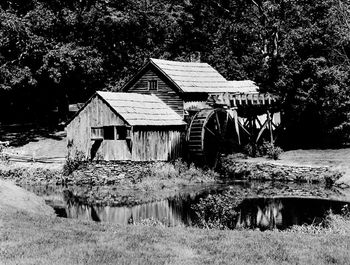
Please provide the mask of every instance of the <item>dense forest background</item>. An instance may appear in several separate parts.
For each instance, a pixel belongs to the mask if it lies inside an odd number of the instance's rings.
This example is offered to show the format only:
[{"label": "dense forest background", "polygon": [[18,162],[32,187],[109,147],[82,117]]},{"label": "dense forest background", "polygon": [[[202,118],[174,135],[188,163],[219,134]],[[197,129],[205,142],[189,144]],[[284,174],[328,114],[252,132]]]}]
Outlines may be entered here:
[{"label": "dense forest background", "polygon": [[115,91],[150,57],[187,61],[200,54],[202,61],[210,64],[229,80],[251,79],[255,81],[266,91],[276,93],[280,98],[283,107],[286,130],[285,137],[291,146],[314,147],[334,146],[349,141],[350,137],[350,3],[345,0],[278,0],[272,1],[254,0],[33,0],[0,0],[0,122],[5,123],[33,121],[42,122],[51,117],[56,110],[61,121],[67,118],[68,104],[85,101],[94,91],[104,89]]}]

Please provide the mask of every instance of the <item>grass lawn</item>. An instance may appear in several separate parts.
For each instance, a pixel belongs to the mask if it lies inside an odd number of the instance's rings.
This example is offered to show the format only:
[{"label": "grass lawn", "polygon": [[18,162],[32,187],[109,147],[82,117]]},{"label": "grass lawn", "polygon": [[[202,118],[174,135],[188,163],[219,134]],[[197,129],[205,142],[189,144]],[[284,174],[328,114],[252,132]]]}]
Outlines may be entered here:
[{"label": "grass lawn", "polygon": [[23,212],[2,213],[1,217],[0,236],[0,261],[4,264],[270,264],[349,264],[350,258],[350,239],[348,235],[324,233],[316,235],[292,232],[229,231],[205,230],[190,228],[174,228],[139,226],[117,226],[110,224],[101,224],[64,219],[36,216]]},{"label": "grass lawn", "polygon": [[300,149],[296,150],[292,150],[284,152],[280,155],[280,159],[277,160],[273,160],[262,157],[254,158],[248,158],[248,160],[258,162],[266,162],[280,165],[297,166],[325,166],[329,167],[333,170],[338,171],[343,173],[343,177],[338,180],[337,183],[344,183],[350,185],[350,148],[343,148],[339,149],[314,149],[304,150]]},{"label": "grass lawn", "polygon": [[[26,210],[16,204],[16,198],[24,198],[18,189],[17,195],[10,204],[3,201],[4,196],[0,196],[0,264],[126,264],[291,264],[349,264],[350,258],[350,241],[349,230],[329,231],[322,231],[316,234],[293,231],[286,232],[272,231],[264,232],[247,230],[236,231],[203,230],[194,228],[133,225],[125,226],[119,226],[107,223],[98,223],[52,217],[36,205],[33,209],[29,205]],[[4,194],[7,185],[0,187],[0,195]],[[31,195],[26,199],[29,203],[33,200],[38,201]]]},{"label": "grass lawn", "polygon": [[[98,223],[52,217],[52,214],[43,215],[47,210],[40,200],[31,195],[21,193],[20,189],[5,185],[0,185],[0,264],[134,264],[273,264],[350,264],[350,221],[337,223],[339,229],[322,231],[315,233],[295,230],[282,232],[276,231],[263,232],[250,230],[236,231],[203,230],[199,229],[182,227],[170,228],[159,226],[145,226],[139,225],[119,226],[107,223]],[[330,165],[349,172],[350,149],[338,150],[297,150],[284,153],[278,163]],[[35,149],[37,156],[43,154],[50,157],[50,152],[58,152],[51,155],[56,157],[63,152],[63,138],[61,148],[51,149],[54,139],[47,141],[37,148],[30,144],[11,151],[17,151],[22,155],[30,155],[30,151]]]},{"label": "grass lawn", "polygon": [[338,180],[338,184],[343,182],[350,185],[350,148],[344,148],[342,149],[330,149],[320,150],[316,149],[306,150],[294,150],[285,152],[281,156],[281,161],[291,164],[301,165],[324,166],[328,166],[333,169],[338,171],[344,173],[343,177]]}]

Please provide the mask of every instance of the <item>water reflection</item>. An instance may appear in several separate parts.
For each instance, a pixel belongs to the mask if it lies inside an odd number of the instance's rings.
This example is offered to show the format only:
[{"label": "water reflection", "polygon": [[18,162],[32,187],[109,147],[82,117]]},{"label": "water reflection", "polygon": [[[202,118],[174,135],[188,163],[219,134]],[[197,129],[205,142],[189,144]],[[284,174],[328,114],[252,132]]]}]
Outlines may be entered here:
[{"label": "water reflection", "polygon": [[108,222],[119,224],[137,223],[145,219],[154,218],[169,226],[175,226],[185,224],[187,225],[191,223],[189,208],[185,206],[187,203],[180,200],[164,200],[160,201],[154,202],[129,207],[125,206],[121,207],[101,206],[91,206],[69,202],[67,204],[64,211],[59,211],[68,218],[74,218],[84,220],[88,220]]},{"label": "water reflection", "polygon": [[[258,228],[262,230],[275,228],[284,229],[293,225],[312,224],[320,224],[328,212],[340,213],[342,208],[348,203],[343,201],[337,201],[315,198],[249,198],[243,200],[236,208],[238,214],[236,218],[233,222],[235,224],[233,228]],[[192,199],[189,196],[187,199],[183,198],[175,198],[149,203],[142,204],[130,207],[126,206],[121,207],[101,206],[91,206],[75,203],[71,201],[67,203],[64,209],[55,207],[57,214],[63,217],[97,221],[109,222],[123,225],[133,223],[137,223],[143,220],[152,218],[160,221],[164,224],[170,226],[197,224],[197,215],[192,206],[198,203],[199,197]]]},{"label": "water reflection", "polygon": [[283,203],[280,199],[267,201],[264,203],[259,203],[259,200],[252,200],[245,200],[240,206],[238,212],[239,212],[238,217],[236,223],[236,228],[256,228],[258,227],[263,229],[266,228],[270,228],[270,229],[278,227],[281,228],[283,221],[283,213],[282,215]]},{"label": "water reflection", "polygon": [[[326,213],[331,210],[335,213],[340,213],[342,208],[350,201],[341,197],[338,191],[320,189],[320,186],[312,186],[289,184],[247,183],[238,183],[204,190],[190,193],[159,201],[131,206],[109,206],[89,205],[82,203],[80,198],[70,189],[63,187],[24,187],[43,197],[47,203],[54,208],[58,216],[100,222],[109,222],[119,224],[138,223],[145,219],[153,218],[168,226],[187,225],[199,224],[198,215],[193,206],[198,205],[201,198],[207,198],[209,194],[213,196],[224,196],[228,202],[235,203],[235,210],[237,214],[232,220],[233,228],[258,228],[262,230],[276,228],[283,229],[295,225],[321,223]],[[203,214],[210,214],[210,210]]]},{"label": "water reflection", "polygon": [[253,228],[259,228],[263,230],[276,228],[281,229],[287,228],[293,225],[314,224],[321,224],[327,214],[331,211],[336,214],[340,214],[344,206],[348,205],[349,202],[316,198],[306,198],[284,197],[282,198],[258,198],[246,199],[239,205],[238,210],[239,214],[237,220],[236,227]]}]

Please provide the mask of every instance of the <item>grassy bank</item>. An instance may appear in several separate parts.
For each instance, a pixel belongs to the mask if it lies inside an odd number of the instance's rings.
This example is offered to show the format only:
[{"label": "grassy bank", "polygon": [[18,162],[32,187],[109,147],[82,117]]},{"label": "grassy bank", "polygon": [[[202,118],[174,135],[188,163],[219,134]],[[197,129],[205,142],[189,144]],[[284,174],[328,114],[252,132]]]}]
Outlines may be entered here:
[{"label": "grassy bank", "polygon": [[[333,218],[327,228],[315,227],[296,227],[288,231],[272,231],[264,232],[248,230],[237,231],[223,230],[207,230],[195,228],[134,225],[122,226],[106,223],[98,223],[58,218],[47,215],[42,215],[44,203],[34,196],[16,187],[4,185],[0,189],[0,264],[174,264],[346,264],[350,259],[350,223],[348,218]],[[159,170],[154,171],[155,180],[160,178],[169,179],[173,170],[168,168],[165,173]],[[195,180],[195,175],[186,175],[188,180]],[[24,196],[14,193],[12,189],[23,192]],[[37,207],[31,208],[33,201],[38,202]],[[19,198],[26,203],[25,205],[20,203]]]},{"label": "grassy bank", "polygon": [[37,163],[30,164],[6,163],[0,163],[0,178],[11,180],[22,186],[48,186],[62,185],[83,203],[89,204],[108,205],[131,205],[159,200],[174,196],[180,193],[192,191],[200,191],[208,185],[214,185],[218,179],[218,174],[211,170],[204,170],[179,160],[172,162],[150,162],[90,163],[83,162],[69,175],[63,174],[62,169],[47,167],[41,165]]},{"label": "grassy bank", "polygon": [[325,184],[330,186],[334,184],[338,179],[342,177],[343,173],[339,171],[332,169],[328,166],[295,164],[285,161],[268,159],[264,157],[253,158],[244,156],[240,154],[233,154],[222,158],[221,161],[221,166],[219,170],[223,178],[232,179],[257,180],[262,181],[279,181],[286,182],[309,183],[314,183]]},{"label": "grassy bank", "polygon": [[328,230],[320,231],[316,234],[312,232],[298,231],[279,232],[275,231],[264,232],[254,231],[232,231],[204,230],[192,228],[172,228],[135,225],[125,226],[120,226],[104,223],[83,222],[79,220],[54,218],[35,215],[22,211],[0,211],[0,261],[4,264],[145,264],[288,264],[348,264],[350,257],[349,250],[350,238],[347,234],[348,231],[333,233]]},{"label": "grassy bank", "polygon": [[40,213],[42,215],[51,216],[55,216],[54,211],[51,207],[47,206],[42,198],[36,196],[32,193],[25,190],[15,185],[11,182],[0,180],[0,212],[13,211],[13,210],[24,211],[36,214]]}]

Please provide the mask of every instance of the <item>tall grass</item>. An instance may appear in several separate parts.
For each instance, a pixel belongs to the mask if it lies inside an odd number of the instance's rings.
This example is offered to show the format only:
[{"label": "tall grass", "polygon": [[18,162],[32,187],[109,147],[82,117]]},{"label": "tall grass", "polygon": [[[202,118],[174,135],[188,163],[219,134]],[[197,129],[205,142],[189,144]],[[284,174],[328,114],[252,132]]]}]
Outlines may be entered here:
[{"label": "tall grass", "polygon": [[174,161],[169,163],[168,162],[160,163],[155,163],[150,169],[150,175],[155,177],[159,179],[167,179],[178,178],[187,180],[192,181],[202,182],[213,181],[219,175],[215,171],[208,169],[203,169],[195,166],[193,163],[189,164],[181,159],[178,159]]}]

